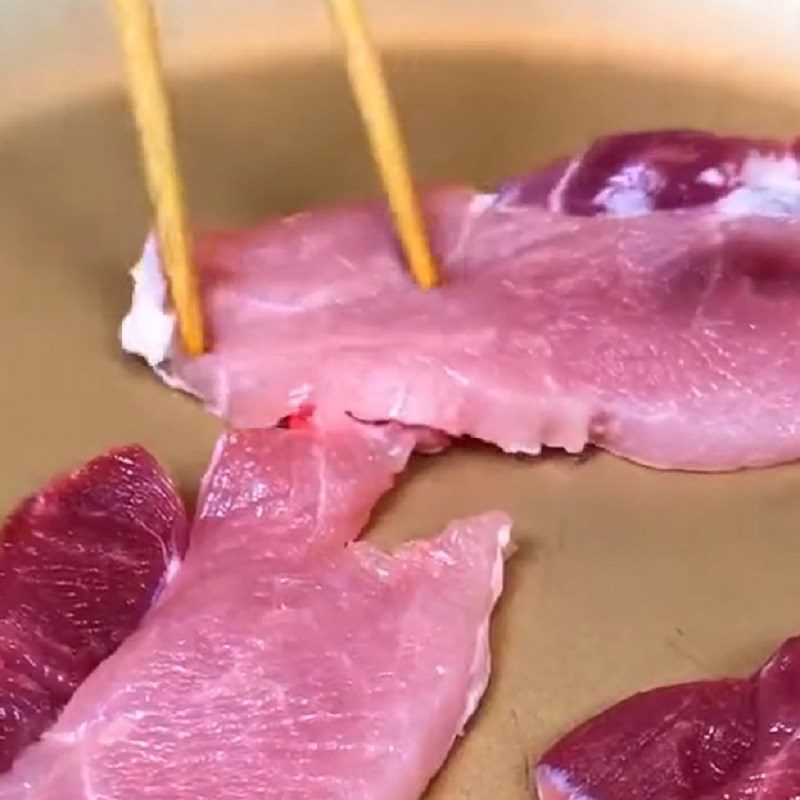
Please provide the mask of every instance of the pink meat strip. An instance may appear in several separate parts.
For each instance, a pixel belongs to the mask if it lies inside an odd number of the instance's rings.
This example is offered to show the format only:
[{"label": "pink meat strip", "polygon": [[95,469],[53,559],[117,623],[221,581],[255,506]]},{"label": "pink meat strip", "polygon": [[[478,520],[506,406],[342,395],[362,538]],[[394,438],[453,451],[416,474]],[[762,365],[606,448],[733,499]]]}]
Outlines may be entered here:
[{"label": "pink meat strip", "polygon": [[369,421],[393,420],[493,442],[507,451],[537,453],[545,445],[577,452],[591,443],[644,464],[666,468],[723,470],[785,462],[800,457],[800,170],[792,146],[684,132],[661,132],[604,139],[579,157],[485,196],[465,187],[428,192],[424,201],[446,282],[437,292],[420,292],[404,270],[383,207],[374,203],[310,211],[237,232],[197,234],[197,251],[212,350],[201,358],[188,359],[173,340],[156,251],[149,245],[138,270],[133,310],[122,327],[125,348],[144,354],[169,382],[199,395],[213,411],[243,426],[267,426],[303,407],[315,407],[324,420],[347,414]]},{"label": "pink meat strip", "polygon": [[479,702],[489,675],[489,618],[502,586],[503,556],[509,541],[509,520],[498,512],[452,524],[435,540],[406,544],[390,555],[364,543],[352,544],[381,494],[388,489],[416,442],[416,435],[397,426],[365,426],[342,419],[338,427],[234,431],[222,437],[202,488],[190,549],[184,566],[142,628],[85,682],[54,727],[20,757],[12,772],[0,779],[2,800],[233,800],[417,800]]},{"label": "pink meat strip", "polygon": [[794,800],[800,796],[800,638],[788,640],[762,668],[750,678],[705,681],[657,689],[631,697],[574,730],[546,753],[534,771],[534,795],[541,800]]},{"label": "pink meat strip", "polygon": [[0,770],[7,770],[18,752],[41,735],[85,678],[132,633],[161,592],[187,546],[187,523],[183,505],[168,477],[149,453],[138,447],[126,447],[101,455],[22,502],[3,525],[0,567]]}]

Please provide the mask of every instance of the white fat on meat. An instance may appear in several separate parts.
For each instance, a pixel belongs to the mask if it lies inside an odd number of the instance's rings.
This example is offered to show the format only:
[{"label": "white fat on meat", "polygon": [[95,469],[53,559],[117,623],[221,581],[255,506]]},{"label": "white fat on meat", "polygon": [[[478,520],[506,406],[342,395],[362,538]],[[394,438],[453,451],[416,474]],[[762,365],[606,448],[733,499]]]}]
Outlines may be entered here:
[{"label": "white fat on meat", "polygon": [[125,351],[142,357],[152,367],[157,367],[170,357],[176,329],[176,318],[168,299],[167,282],[160,265],[155,239],[151,236],[146,242],[140,259],[131,271],[133,286],[131,306],[121,325],[120,336],[122,346]]},{"label": "white fat on meat", "polygon": [[760,155],[756,153],[746,159],[742,167],[740,177],[741,185],[716,203],[720,213],[730,216],[763,215],[786,215],[797,216],[800,212],[800,165],[794,156],[777,157]]}]

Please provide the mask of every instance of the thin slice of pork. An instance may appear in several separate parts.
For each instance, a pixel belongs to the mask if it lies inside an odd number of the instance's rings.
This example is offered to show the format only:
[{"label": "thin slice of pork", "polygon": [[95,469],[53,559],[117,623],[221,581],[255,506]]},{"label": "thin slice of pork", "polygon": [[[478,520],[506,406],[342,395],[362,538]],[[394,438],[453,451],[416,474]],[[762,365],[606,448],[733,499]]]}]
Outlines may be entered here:
[{"label": "thin slice of pork", "polygon": [[800,796],[800,637],[787,641],[763,667],[750,678],[715,680],[666,687],[640,694],[622,702],[573,731],[546,753],[534,771],[534,793],[541,800],[754,800],[794,800]]},{"label": "thin slice of pork", "polygon": [[339,427],[234,431],[222,437],[202,489],[188,560],[145,625],[82,686],[55,727],[0,782],[2,800],[242,800],[416,800],[441,763],[478,703],[489,676],[489,618],[502,586],[503,556],[509,541],[509,520],[499,512],[456,523],[432,541],[410,543],[389,555],[367,544],[352,544],[379,496],[389,487],[415,444],[416,435],[397,426],[371,427],[341,419]]},{"label": "thin slice of pork", "polygon": [[0,770],[7,770],[20,750],[40,737],[85,678],[131,634],[160,593],[187,547],[187,523],[183,505],[168,477],[149,453],[138,447],[126,447],[101,455],[22,502],[3,525],[0,567]]},{"label": "thin slice of pork", "polygon": [[[418,290],[404,270],[383,206],[375,203],[311,211],[238,232],[197,234],[197,256],[212,349],[201,358],[187,358],[175,339],[156,250],[150,243],[135,274],[134,303],[122,330],[125,349],[143,354],[168,382],[201,396],[210,409],[243,426],[268,426],[298,409],[312,406],[328,418],[347,413],[364,420],[394,420],[490,441],[509,451],[537,453],[544,444],[578,452],[590,442],[649,466],[719,471],[793,460],[800,454],[800,168],[790,146],[678,132],[607,139],[581,158],[488,196],[459,187],[426,194],[427,214],[444,273],[444,287],[430,293]],[[574,209],[577,199],[597,196],[616,200]]]}]

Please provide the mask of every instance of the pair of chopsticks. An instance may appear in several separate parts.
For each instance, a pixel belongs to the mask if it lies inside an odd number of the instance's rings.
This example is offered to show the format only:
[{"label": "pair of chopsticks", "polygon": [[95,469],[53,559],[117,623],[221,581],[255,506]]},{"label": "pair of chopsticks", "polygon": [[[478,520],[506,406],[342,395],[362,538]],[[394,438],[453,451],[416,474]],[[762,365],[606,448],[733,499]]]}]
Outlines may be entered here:
[{"label": "pair of chopsticks", "polygon": [[[177,162],[174,137],[161,60],[157,25],[152,0],[114,0],[126,62],[130,96],[139,134],[149,194],[154,207],[163,263],[169,283],[184,349],[191,355],[200,355],[205,349],[204,323],[197,276],[194,266],[184,193]],[[430,289],[439,283],[437,267],[431,252],[419,203],[413,184],[405,145],[384,77],[379,55],[371,39],[366,19],[359,0],[327,0],[334,20],[342,36],[351,88],[360,112],[392,212],[396,231],[412,275],[422,288]]]}]

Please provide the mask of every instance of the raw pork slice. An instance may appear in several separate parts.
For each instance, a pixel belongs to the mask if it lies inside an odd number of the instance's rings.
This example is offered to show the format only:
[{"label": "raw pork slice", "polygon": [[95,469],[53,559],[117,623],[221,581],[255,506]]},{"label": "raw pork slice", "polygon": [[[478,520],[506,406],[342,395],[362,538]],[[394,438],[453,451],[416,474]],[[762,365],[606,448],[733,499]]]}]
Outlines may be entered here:
[{"label": "raw pork slice", "polygon": [[232,432],[222,438],[204,484],[186,563],[142,629],[84,683],[56,725],[0,781],[2,800],[242,800],[411,800],[419,796],[478,703],[489,674],[488,619],[501,589],[503,553],[509,541],[509,521],[499,512],[454,524],[433,541],[408,544],[390,556],[367,544],[350,544],[414,446],[415,435],[396,426],[373,428],[342,420],[340,427],[320,431],[312,427]]},{"label": "raw pork slice", "polygon": [[548,752],[534,771],[535,790],[541,800],[774,800],[794,800],[800,796],[800,637],[787,641],[763,668],[750,678],[705,681],[657,689],[630,698],[576,729]]},{"label": "raw pork slice", "polygon": [[100,456],[21,503],[3,526],[0,571],[0,770],[7,770],[18,752],[43,732],[87,675],[135,629],[164,586],[186,546],[187,525],[183,506],[173,486],[154,459],[140,447],[127,447]]},{"label": "raw pork slice", "polygon": [[[577,161],[539,176],[544,187],[556,181],[573,200],[612,188],[630,172],[651,177],[606,204],[611,213],[575,214],[528,199],[524,185],[483,196],[463,187],[428,193],[426,211],[444,272],[444,287],[432,292],[420,292],[403,269],[382,205],[370,204],[312,211],[239,232],[198,234],[197,255],[212,346],[208,355],[188,359],[175,341],[156,251],[150,243],[138,268],[132,309],[123,326],[123,346],[144,355],[170,383],[200,395],[211,409],[246,427],[269,425],[302,406],[314,406],[326,416],[348,413],[362,420],[395,420],[494,442],[505,450],[537,453],[544,444],[579,452],[588,442],[654,467],[719,470],[794,460],[800,453],[800,166],[788,146],[675,132],[608,139]],[[638,169],[623,166],[626,147]]]}]

